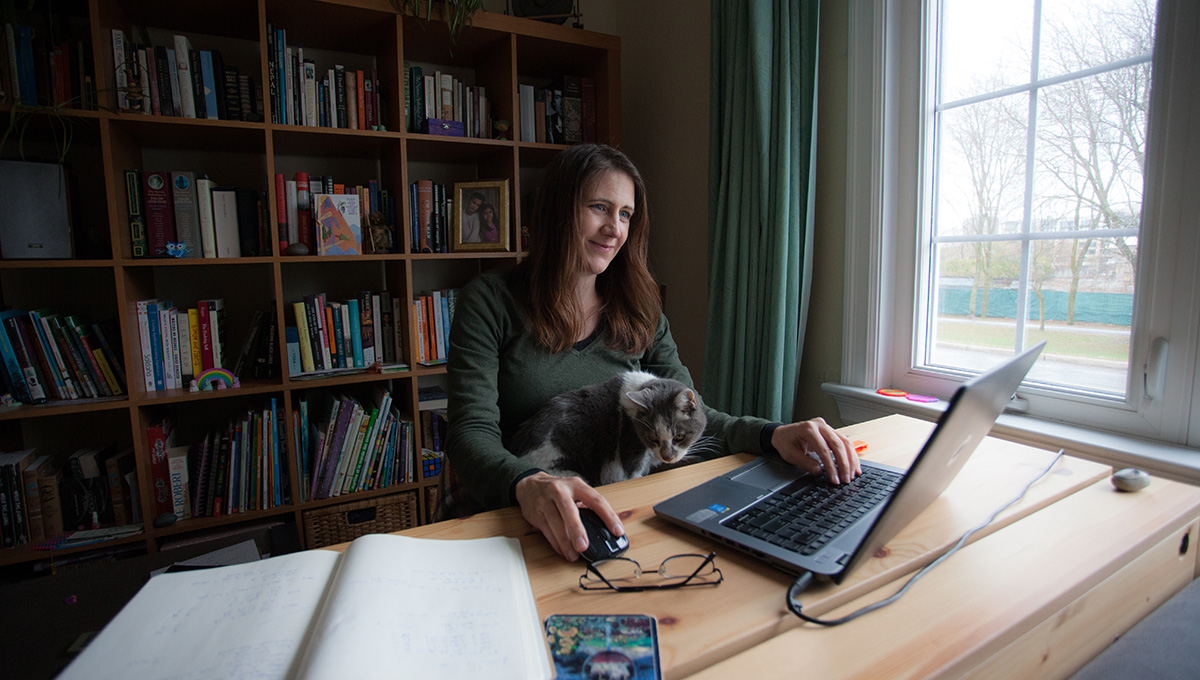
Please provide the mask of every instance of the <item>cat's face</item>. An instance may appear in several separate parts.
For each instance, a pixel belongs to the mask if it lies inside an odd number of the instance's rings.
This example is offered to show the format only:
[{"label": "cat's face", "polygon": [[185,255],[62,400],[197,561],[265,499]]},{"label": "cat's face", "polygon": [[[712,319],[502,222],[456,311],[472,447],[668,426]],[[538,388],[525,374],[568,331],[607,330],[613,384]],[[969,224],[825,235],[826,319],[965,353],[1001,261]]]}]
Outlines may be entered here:
[{"label": "cat's face", "polygon": [[678,383],[674,387],[662,381],[656,381],[639,390],[628,392],[627,396],[639,411],[631,419],[639,439],[660,463],[669,464],[678,462],[703,433],[706,423],[706,417],[698,402],[696,392]]}]

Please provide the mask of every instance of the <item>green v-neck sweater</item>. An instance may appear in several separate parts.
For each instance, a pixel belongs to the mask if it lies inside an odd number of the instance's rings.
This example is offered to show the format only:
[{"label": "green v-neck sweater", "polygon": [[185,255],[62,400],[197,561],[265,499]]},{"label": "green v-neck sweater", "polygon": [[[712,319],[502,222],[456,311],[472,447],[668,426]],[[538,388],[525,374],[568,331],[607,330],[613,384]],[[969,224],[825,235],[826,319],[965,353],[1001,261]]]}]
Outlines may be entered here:
[{"label": "green v-neck sweater", "polygon": [[[562,352],[552,354],[537,344],[525,329],[523,306],[525,287],[513,269],[502,272],[487,272],[473,279],[459,293],[450,333],[448,359],[448,417],[450,428],[445,450],[459,482],[473,501],[488,510],[512,505],[510,491],[513,481],[536,466],[511,454],[505,446],[523,423],[557,394],[601,382],[626,371],[639,370],[693,385],[688,369],[682,365],[665,314],[660,317],[653,342],[644,353],[633,355],[608,348],[608,331],[601,331],[595,338]],[[763,453],[762,437],[768,421],[751,417],[734,417],[704,406],[708,422],[706,433],[724,444],[716,451],[703,454],[706,459],[731,452]]]}]

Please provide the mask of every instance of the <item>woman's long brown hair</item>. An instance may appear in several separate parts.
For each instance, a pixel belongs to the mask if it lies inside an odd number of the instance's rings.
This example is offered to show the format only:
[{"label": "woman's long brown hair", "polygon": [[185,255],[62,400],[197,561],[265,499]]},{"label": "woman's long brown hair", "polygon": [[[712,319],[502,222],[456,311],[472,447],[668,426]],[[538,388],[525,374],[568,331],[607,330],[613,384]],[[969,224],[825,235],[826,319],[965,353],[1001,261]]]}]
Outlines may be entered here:
[{"label": "woman's long brown hair", "polygon": [[635,187],[634,212],[630,220],[627,240],[603,274],[597,277],[597,290],[604,306],[602,319],[609,332],[609,348],[631,354],[641,354],[652,343],[661,309],[658,287],[647,265],[649,217],[644,180],[631,161],[620,151],[606,145],[582,144],[561,152],[547,168],[535,201],[531,220],[530,253],[526,268],[530,302],[527,319],[531,334],[539,344],[556,353],[571,347],[582,330],[584,322],[582,309],[576,297],[575,280],[583,265],[583,244],[576,225],[578,209],[584,199],[584,189],[603,172],[618,171],[630,177]]}]

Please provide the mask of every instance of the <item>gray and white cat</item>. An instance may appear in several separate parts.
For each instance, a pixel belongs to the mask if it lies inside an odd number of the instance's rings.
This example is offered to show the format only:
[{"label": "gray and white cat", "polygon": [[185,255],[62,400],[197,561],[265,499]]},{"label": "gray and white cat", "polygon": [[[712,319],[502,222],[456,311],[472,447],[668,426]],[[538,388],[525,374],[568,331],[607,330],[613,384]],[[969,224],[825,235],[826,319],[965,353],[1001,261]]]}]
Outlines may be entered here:
[{"label": "gray and white cat", "polygon": [[553,474],[577,476],[596,486],[644,476],[655,466],[678,463],[699,440],[707,423],[698,393],[677,380],[660,378],[646,372],[632,371],[598,384],[588,386],[558,395],[521,426],[508,447],[518,457],[531,459],[541,468]]}]

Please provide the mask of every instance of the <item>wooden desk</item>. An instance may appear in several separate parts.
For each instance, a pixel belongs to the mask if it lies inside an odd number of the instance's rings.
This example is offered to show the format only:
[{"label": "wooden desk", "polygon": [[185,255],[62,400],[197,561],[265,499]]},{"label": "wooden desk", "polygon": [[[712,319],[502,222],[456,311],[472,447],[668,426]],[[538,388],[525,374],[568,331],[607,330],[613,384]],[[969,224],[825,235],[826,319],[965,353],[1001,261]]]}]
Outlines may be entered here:
[{"label": "wooden desk", "polygon": [[[798,668],[832,677],[952,677],[970,672],[993,677],[1052,677],[1075,669],[1197,574],[1194,547],[1179,555],[1183,535],[1194,545],[1200,508],[1200,489],[1156,479],[1149,489],[1135,494],[1118,494],[1107,483],[1110,467],[1069,457],[961,552],[933,571],[896,604],[833,630],[804,625],[785,609],[784,597],[793,577],[654,517],[653,504],[746,461],[748,456],[734,456],[602,488],[605,496],[621,515],[632,544],[628,556],[651,568],[677,553],[715,550],[726,581],[717,587],[640,593],[583,592],[577,586],[582,564],[564,562],[513,508],[405,531],[406,535],[450,539],[503,535],[520,538],[541,616],[576,613],[645,613],[658,618],[665,677],[727,678],[750,671],[765,677],[795,677]],[[924,565],[1012,496],[1051,460],[1052,453],[990,438],[983,443],[943,495],[874,558],[840,584],[815,586],[802,596],[806,613],[838,615],[890,594],[899,578]],[[845,429],[847,436],[869,442],[866,458],[904,467],[910,463],[933,424],[894,415]]]}]

